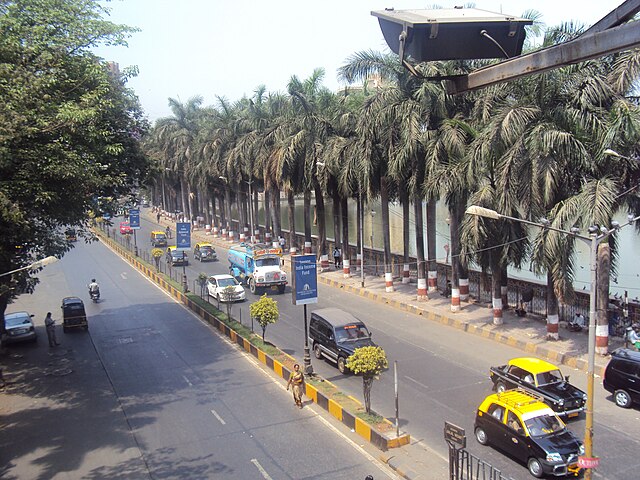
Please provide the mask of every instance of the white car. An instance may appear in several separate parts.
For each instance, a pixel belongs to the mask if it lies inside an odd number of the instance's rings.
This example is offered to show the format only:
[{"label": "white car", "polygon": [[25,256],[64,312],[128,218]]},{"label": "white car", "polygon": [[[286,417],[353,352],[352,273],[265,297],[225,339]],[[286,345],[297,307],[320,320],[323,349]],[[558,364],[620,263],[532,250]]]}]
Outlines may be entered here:
[{"label": "white car", "polygon": [[209,296],[216,298],[218,301],[222,302],[227,301],[224,291],[226,287],[233,287],[233,292],[230,301],[245,301],[245,291],[242,285],[232,276],[228,274],[220,274],[218,275],[214,275],[208,278],[207,283],[207,288]]}]

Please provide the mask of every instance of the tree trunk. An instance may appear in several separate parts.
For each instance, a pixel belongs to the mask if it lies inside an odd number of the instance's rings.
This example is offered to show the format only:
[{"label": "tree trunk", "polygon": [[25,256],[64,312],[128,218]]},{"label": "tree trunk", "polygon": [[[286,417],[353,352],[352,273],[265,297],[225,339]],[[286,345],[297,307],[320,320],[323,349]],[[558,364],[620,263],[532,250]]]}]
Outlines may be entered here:
[{"label": "tree trunk", "polygon": [[460,311],[461,307],[460,288],[460,273],[459,268],[460,264],[459,259],[460,248],[459,239],[459,218],[457,213],[455,204],[449,211],[450,245],[450,251],[452,252],[451,261],[452,270],[451,281],[451,311],[454,312]]},{"label": "tree trunk", "polygon": [[558,301],[553,288],[553,281],[551,273],[547,271],[547,340],[559,340],[559,314]]},{"label": "tree trunk", "polygon": [[417,300],[428,300],[428,291],[426,275],[426,268],[424,242],[424,226],[423,217],[422,198],[419,194],[414,197],[414,213],[416,229],[416,248],[418,285],[417,286]]},{"label": "tree trunk", "polygon": [[271,217],[273,232],[273,237],[272,241],[278,241],[281,235],[280,208],[280,192],[279,188],[275,187],[271,192],[271,198],[272,204]]},{"label": "tree trunk", "polygon": [[289,244],[290,248],[297,248],[296,242],[295,209],[295,197],[292,189],[289,189],[287,193],[288,209],[288,215],[289,237]]},{"label": "tree trunk", "polygon": [[311,253],[312,240],[311,233],[311,192],[307,189],[305,189],[304,194],[304,243],[305,241],[304,249],[304,253]]},{"label": "tree trunk", "polygon": [[409,260],[410,256],[409,252],[410,244],[410,208],[408,192],[406,189],[402,189],[400,194],[403,214],[403,259],[402,282],[404,284],[410,283],[410,269]]},{"label": "tree trunk", "polygon": [[503,310],[509,310],[508,295],[508,273],[506,265],[502,268],[501,275],[501,295],[503,307]]},{"label": "tree trunk", "polygon": [[428,200],[427,205],[427,247],[428,291],[434,294],[437,290],[437,272],[436,249],[436,200]]},{"label": "tree trunk", "polygon": [[503,320],[502,299],[501,292],[501,275],[502,269],[498,259],[498,254],[491,254],[492,289],[493,325],[503,325]]},{"label": "tree trunk", "polygon": [[332,196],[332,210],[333,224],[334,232],[333,232],[335,248],[341,248],[341,226],[340,203],[340,199],[338,193],[334,192]]},{"label": "tree trunk", "polygon": [[363,378],[363,392],[365,408],[366,413],[371,413],[371,398],[370,398],[372,386],[374,378],[370,376],[365,375]]},{"label": "tree trunk", "polygon": [[390,232],[389,215],[388,181],[386,176],[383,176],[380,183],[381,185],[380,193],[381,197],[382,223],[382,230],[384,250],[384,261],[385,283],[385,292],[394,292],[393,281],[393,275],[391,261]]},{"label": "tree trunk", "polygon": [[271,225],[271,191],[265,188],[263,201],[265,214],[265,234],[264,236],[266,242],[268,232],[271,236],[272,230]]},{"label": "tree trunk", "polygon": [[611,254],[610,245],[605,241],[598,246],[597,259],[596,306],[597,315],[596,316],[596,340],[595,351],[600,355],[608,355],[609,304],[610,274]]},{"label": "tree trunk", "polygon": [[317,211],[318,233],[319,248],[318,249],[320,255],[327,255],[326,225],[325,216],[325,210],[323,194],[322,190],[319,184],[315,181],[315,198]]},{"label": "tree trunk", "polygon": [[345,197],[340,200],[341,221],[342,231],[342,256],[343,260],[351,260],[350,256],[349,235],[348,208],[348,199]]}]

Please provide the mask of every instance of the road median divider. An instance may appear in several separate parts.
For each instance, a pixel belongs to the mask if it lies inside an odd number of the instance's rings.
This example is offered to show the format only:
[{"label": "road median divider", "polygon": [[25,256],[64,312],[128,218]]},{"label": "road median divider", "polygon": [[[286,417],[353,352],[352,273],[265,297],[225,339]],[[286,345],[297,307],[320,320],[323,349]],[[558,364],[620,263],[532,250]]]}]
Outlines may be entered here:
[{"label": "road median divider", "polygon": [[[181,291],[181,285],[156,271],[156,267],[144,261],[104,233],[100,228],[95,228],[95,232],[101,240],[120,256],[155,283],[237,345],[250,354],[284,380],[288,380],[294,364],[299,363],[295,358],[283,352],[271,343],[263,341],[261,336],[255,333],[247,326],[233,319],[215,306],[194,293]],[[370,443],[383,451],[409,444],[411,436],[405,432],[396,433],[396,428],[389,420],[372,411],[367,413],[363,404],[355,398],[340,391],[337,386],[317,375],[308,375],[305,384],[307,397],[353,431]]]}]

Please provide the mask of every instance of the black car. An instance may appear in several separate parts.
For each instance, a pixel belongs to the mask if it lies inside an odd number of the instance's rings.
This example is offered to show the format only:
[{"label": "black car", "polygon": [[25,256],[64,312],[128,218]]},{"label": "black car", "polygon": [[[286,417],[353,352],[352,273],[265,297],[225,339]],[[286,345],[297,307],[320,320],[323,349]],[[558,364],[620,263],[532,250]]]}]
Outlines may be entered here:
[{"label": "black car", "polygon": [[611,358],[605,370],[603,381],[603,385],[605,389],[613,394],[613,399],[618,406],[625,408],[629,408],[634,403],[640,403],[640,353],[629,349],[620,348],[611,353]]},{"label": "black car", "polygon": [[312,312],[309,328],[309,342],[317,359],[324,357],[336,363],[338,370],[342,373],[347,373],[346,359],[353,354],[356,348],[376,345],[371,339],[371,335],[364,323],[349,313],[337,308],[325,308]]},{"label": "black car", "polygon": [[201,262],[206,261],[217,261],[217,254],[214,248],[210,243],[204,242],[200,242],[195,245],[194,252],[194,259],[200,260]]},{"label": "black car", "polygon": [[584,410],[587,397],[586,393],[569,383],[569,377],[564,377],[558,367],[546,361],[533,357],[513,358],[505,365],[490,368],[490,377],[494,385],[494,391],[501,392],[515,388],[520,388],[533,395],[540,398],[556,412],[559,416],[576,417]]},{"label": "black car", "polygon": [[483,445],[492,445],[526,465],[532,476],[539,478],[545,475],[564,476],[570,474],[576,476],[581,472],[578,463],[579,456],[584,454],[584,448],[580,440],[569,430],[551,408],[534,397],[520,390],[511,390],[489,395],[478,408],[474,425],[474,431],[477,441]]}]

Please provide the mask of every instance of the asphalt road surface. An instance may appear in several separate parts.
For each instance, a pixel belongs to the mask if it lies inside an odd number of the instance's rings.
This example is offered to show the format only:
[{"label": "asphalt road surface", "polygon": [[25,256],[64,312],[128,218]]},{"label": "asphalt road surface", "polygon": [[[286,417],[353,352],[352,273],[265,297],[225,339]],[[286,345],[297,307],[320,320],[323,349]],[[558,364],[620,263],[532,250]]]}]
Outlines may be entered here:
[{"label": "asphalt road surface", "polygon": [[[448,454],[443,437],[444,420],[449,421],[464,428],[468,437],[468,450],[515,479],[529,478],[527,468],[492,448],[479,445],[473,436],[473,422],[477,408],[486,395],[492,393],[489,366],[505,364],[512,357],[527,356],[523,351],[445,326],[327,286],[319,285],[319,304],[309,306],[309,312],[317,308],[336,307],[349,311],[365,322],[373,334],[373,340],[385,349],[390,365],[397,361],[399,376],[400,426],[412,435],[412,440],[421,440],[445,460]],[[594,436],[594,453],[600,457],[600,466],[593,477],[620,480],[636,480],[640,469],[640,413],[637,407],[627,410],[615,406],[609,393],[602,388],[602,379],[597,378],[595,387]],[[267,328],[266,339],[298,359],[303,359],[304,329],[303,307],[292,305],[290,287],[284,294],[268,293],[279,302],[280,320]],[[393,421],[395,413],[393,372],[390,368],[375,382],[372,391],[372,408]],[[316,360],[312,355],[312,363],[316,372],[336,384],[346,393],[362,399],[362,383],[359,377],[340,374],[334,365],[324,360]],[[190,286],[201,271],[210,274],[229,272],[225,249],[217,248],[219,262],[201,263],[191,257],[191,263],[186,269]],[[233,306],[232,315],[246,324],[249,320],[249,304],[256,298],[247,289],[247,301]],[[138,247],[148,249],[149,232],[158,225],[141,215],[142,227],[138,235]],[[586,374],[563,366],[564,375],[571,375],[571,382],[586,391]],[[584,438],[584,417],[569,422],[569,427],[580,438]],[[489,309],[486,318],[490,321]]]},{"label": "asphalt road surface", "polygon": [[[377,480],[396,476],[346,436],[339,425],[317,414],[322,411],[307,400],[304,409],[295,408],[290,392],[285,391],[282,381],[262,370],[254,359],[230,344],[101,244],[85,245],[79,242],[61,261],[44,269],[35,296],[24,296],[7,311],[25,309],[34,314],[40,337],[38,344],[10,346],[16,368],[23,367],[6,393],[22,408],[15,416],[1,412],[0,477],[10,479],[46,479],[69,478],[100,479],[306,479],[363,479],[370,473]],[[49,351],[42,321],[47,311],[52,311],[60,326],[60,299],[71,294],[84,299],[90,324],[88,330],[64,334],[58,325],[58,338],[62,345]],[[92,277],[99,280],[102,297],[98,304],[89,301],[86,286]]]}]

